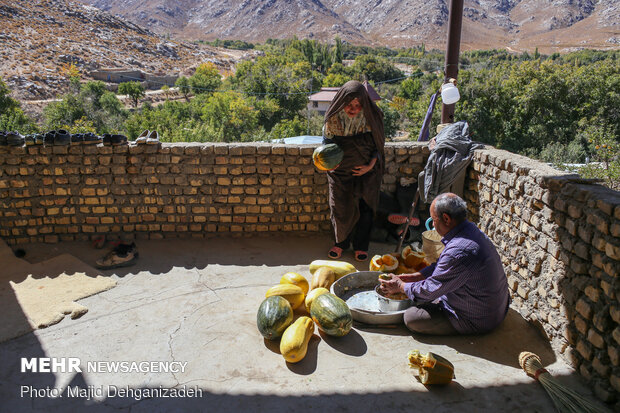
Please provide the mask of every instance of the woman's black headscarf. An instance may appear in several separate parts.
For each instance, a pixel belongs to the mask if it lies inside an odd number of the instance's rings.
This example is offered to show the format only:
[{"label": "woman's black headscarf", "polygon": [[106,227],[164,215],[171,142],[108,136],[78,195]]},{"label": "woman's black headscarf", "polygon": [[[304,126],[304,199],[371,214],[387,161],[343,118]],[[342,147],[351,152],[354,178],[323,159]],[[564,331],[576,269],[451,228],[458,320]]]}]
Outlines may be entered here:
[{"label": "woman's black headscarf", "polygon": [[380,172],[384,170],[384,154],[385,138],[383,120],[383,113],[371,99],[365,86],[361,83],[357,81],[349,81],[342,86],[332,101],[325,115],[324,122],[326,123],[328,119],[340,112],[348,103],[357,98],[363,109],[364,116],[372,131],[373,138],[379,155],[378,163]]}]

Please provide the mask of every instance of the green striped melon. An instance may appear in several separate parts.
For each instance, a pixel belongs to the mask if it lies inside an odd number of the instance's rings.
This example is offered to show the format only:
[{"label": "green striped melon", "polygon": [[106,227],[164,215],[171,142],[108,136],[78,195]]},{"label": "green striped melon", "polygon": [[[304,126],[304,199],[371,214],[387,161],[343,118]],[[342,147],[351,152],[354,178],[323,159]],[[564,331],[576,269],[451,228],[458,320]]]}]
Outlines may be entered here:
[{"label": "green striped melon", "polygon": [[344,156],[344,153],[340,147],[336,144],[327,144],[319,146],[315,149],[312,156],[314,165],[316,166],[316,168],[322,171],[330,171],[336,169],[340,164]]},{"label": "green striped melon", "polygon": [[262,302],[258,310],[257,317],[257,326],[261,334],[266,338],[271,340],[280,338],[288,326],[292,324],[294,316],[292,307],[285,298],[276,295],[268,297]]},{"label": "green striped melon", "polygon": [[331,336],[344,336],[350,332],[352,325],[352,316],[350,310],[345,301],[330,293],[326,293],[314,298],[311,305],[310,314],[313,320],[322,331]]}]

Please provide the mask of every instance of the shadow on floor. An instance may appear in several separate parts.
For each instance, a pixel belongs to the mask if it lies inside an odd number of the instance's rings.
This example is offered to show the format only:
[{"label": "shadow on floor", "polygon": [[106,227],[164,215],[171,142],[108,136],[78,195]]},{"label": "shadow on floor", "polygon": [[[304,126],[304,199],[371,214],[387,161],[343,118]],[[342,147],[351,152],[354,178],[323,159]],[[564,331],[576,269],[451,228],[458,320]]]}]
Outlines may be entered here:
[{"label": "shadow on floor", "polygon": [[439,344],[449,346],[460,352],[501,364],[517,368],[521,368],[518,363],[518,357],[521,352],[528,351],[535,353],[541,358],[544,366],[556,362],[556,357],[548,341],[542,338],[537,329],[529,323],[515,310],[510,308],[505,320],[497,329],[490,333],[482,335],[454,336],[429,336],[417,334],[413,334],[414,340],[427,344]]},{"label": "shadow on floor", "polygon": [[[551,413],[556,411],[551,400],[541,385],[534,381],[524,384],[471,388],[464,388],[456,380],[445,386],[421,386],[412,374],[411,391],[378,391],[371,393],[338,393],[314,395],[282,396],[271,394],[235,394],[213,393],[193,383],[182,384],[178,387],[193,397],[166,397],[162,397],[162,389],[156,386],[140,388],[116,386],[101,386],[104,392],[116,392],[116,396],[96,401],[78,397],[67,397],[65,392],[62,398],[25,398],[5,400],[8,411],[32,412],[36,411],[55,412],[147,412],[207,412],[211,413],[226,412],[308,412],[312,411],[341,412],[381,412],[432,411],[438,413],[459,411],[474,412],[522,412]],[[68,386],[74,388],[88,389],[89,385],[82,375],[76,375]],[[124,396],[119,396],[121,390],[126,392]],[[573,380],[573,376],[562,379]]]},{"label": "shadow on floor", "polygon": [[[317,259],[328,259],[326,255],[332,241],[328,236],[296,236],[288,235],[280,237],[273,236],[267,237],[237,237],[223,236],[218,238],[202,239],[136,240],[139,258],[136,264],[130,267],[102,271],[98,269],[98,274],[123,276],[127,274],[134,274],[141,271],[147,271],[154,274],[165,274],[175,267],[203,269],[210,264],[248,266],[306,265]],[[25,259],[32,263],[38,262],[63,253],[69,253],[92,266],[98,258],[106,254],[111,248],[96,249],[88,242],[64,242],[59,244],[30,244],[22,247],[26,252]],[[360,270],[368,270],[368,262],[355,262],[352,251],[345,251],[341,260],[350,262]],[[382,252],[394,247],[383,244],[372,244],[369,254]]]}]

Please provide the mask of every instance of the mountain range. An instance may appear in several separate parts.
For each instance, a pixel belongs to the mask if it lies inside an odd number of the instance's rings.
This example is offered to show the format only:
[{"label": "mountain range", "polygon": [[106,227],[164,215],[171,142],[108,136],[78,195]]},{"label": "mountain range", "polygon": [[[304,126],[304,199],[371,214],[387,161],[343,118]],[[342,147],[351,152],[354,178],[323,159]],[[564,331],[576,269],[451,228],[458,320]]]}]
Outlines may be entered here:
[{"label": "mountain range", "polygon": [[[13,96],[22,101],[46,100],[65,92],[69,84],[68,67],[73,63],[79,70],[83,81],[90,79],[89,72],[102,68],[138,69],[151,74],[191,75],[195,67],[204,62],[214,62],[222,72],[232,70],[239,60],[252,58],[254,51],[236,51],[211,47],[194,40],[230,39],[262,42],[269,38],[311,38],[331,42],[337,36],[353,44],[368,45],[445,47],[449,7],[447,0],[205,0],[84,0],[77,2],[66,0],[0,0],[0,77],[10,88]],[[465,0],[461,50],[503,48],[517,52],[538,48],[541,53],[562,52],[583,48],[618,49],[620,44],[620,0]]]},{"label": "mountain range", "polygon": [[[194,40],[235,39],[261,43],[269,38],[284,38],[294,36],[328,41],[337,36],[349,43],[398,47],[410,47],[423,43],[429,47],[445,48],[450,0],[218,0],[82,0],[99,8],[124,17],[138,25],[160,33],[169,33],[177,37]],[[604,49],[618,48],[620,44],[620,0],[464,0],[461,49],[508,48],[518,51],[538,49],[542,52],[567,51],[585,47]]]}]

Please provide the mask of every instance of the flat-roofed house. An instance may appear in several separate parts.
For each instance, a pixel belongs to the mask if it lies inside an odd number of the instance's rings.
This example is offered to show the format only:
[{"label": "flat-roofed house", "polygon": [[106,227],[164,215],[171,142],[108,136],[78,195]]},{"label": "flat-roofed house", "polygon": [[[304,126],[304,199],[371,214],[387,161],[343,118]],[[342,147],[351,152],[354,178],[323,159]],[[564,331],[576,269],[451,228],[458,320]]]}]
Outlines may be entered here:
[{"label": "flat-roofed house", "polygon": [[[310,96],[307,107],[309,111],[317,111],[319,114],[324,115],[335,96],[341,87],[322,87],[320,91]],[[381,100],[381,98],[373,87],[366,82],[363,83],[367,90],[371,99],[375,102]]]}]

